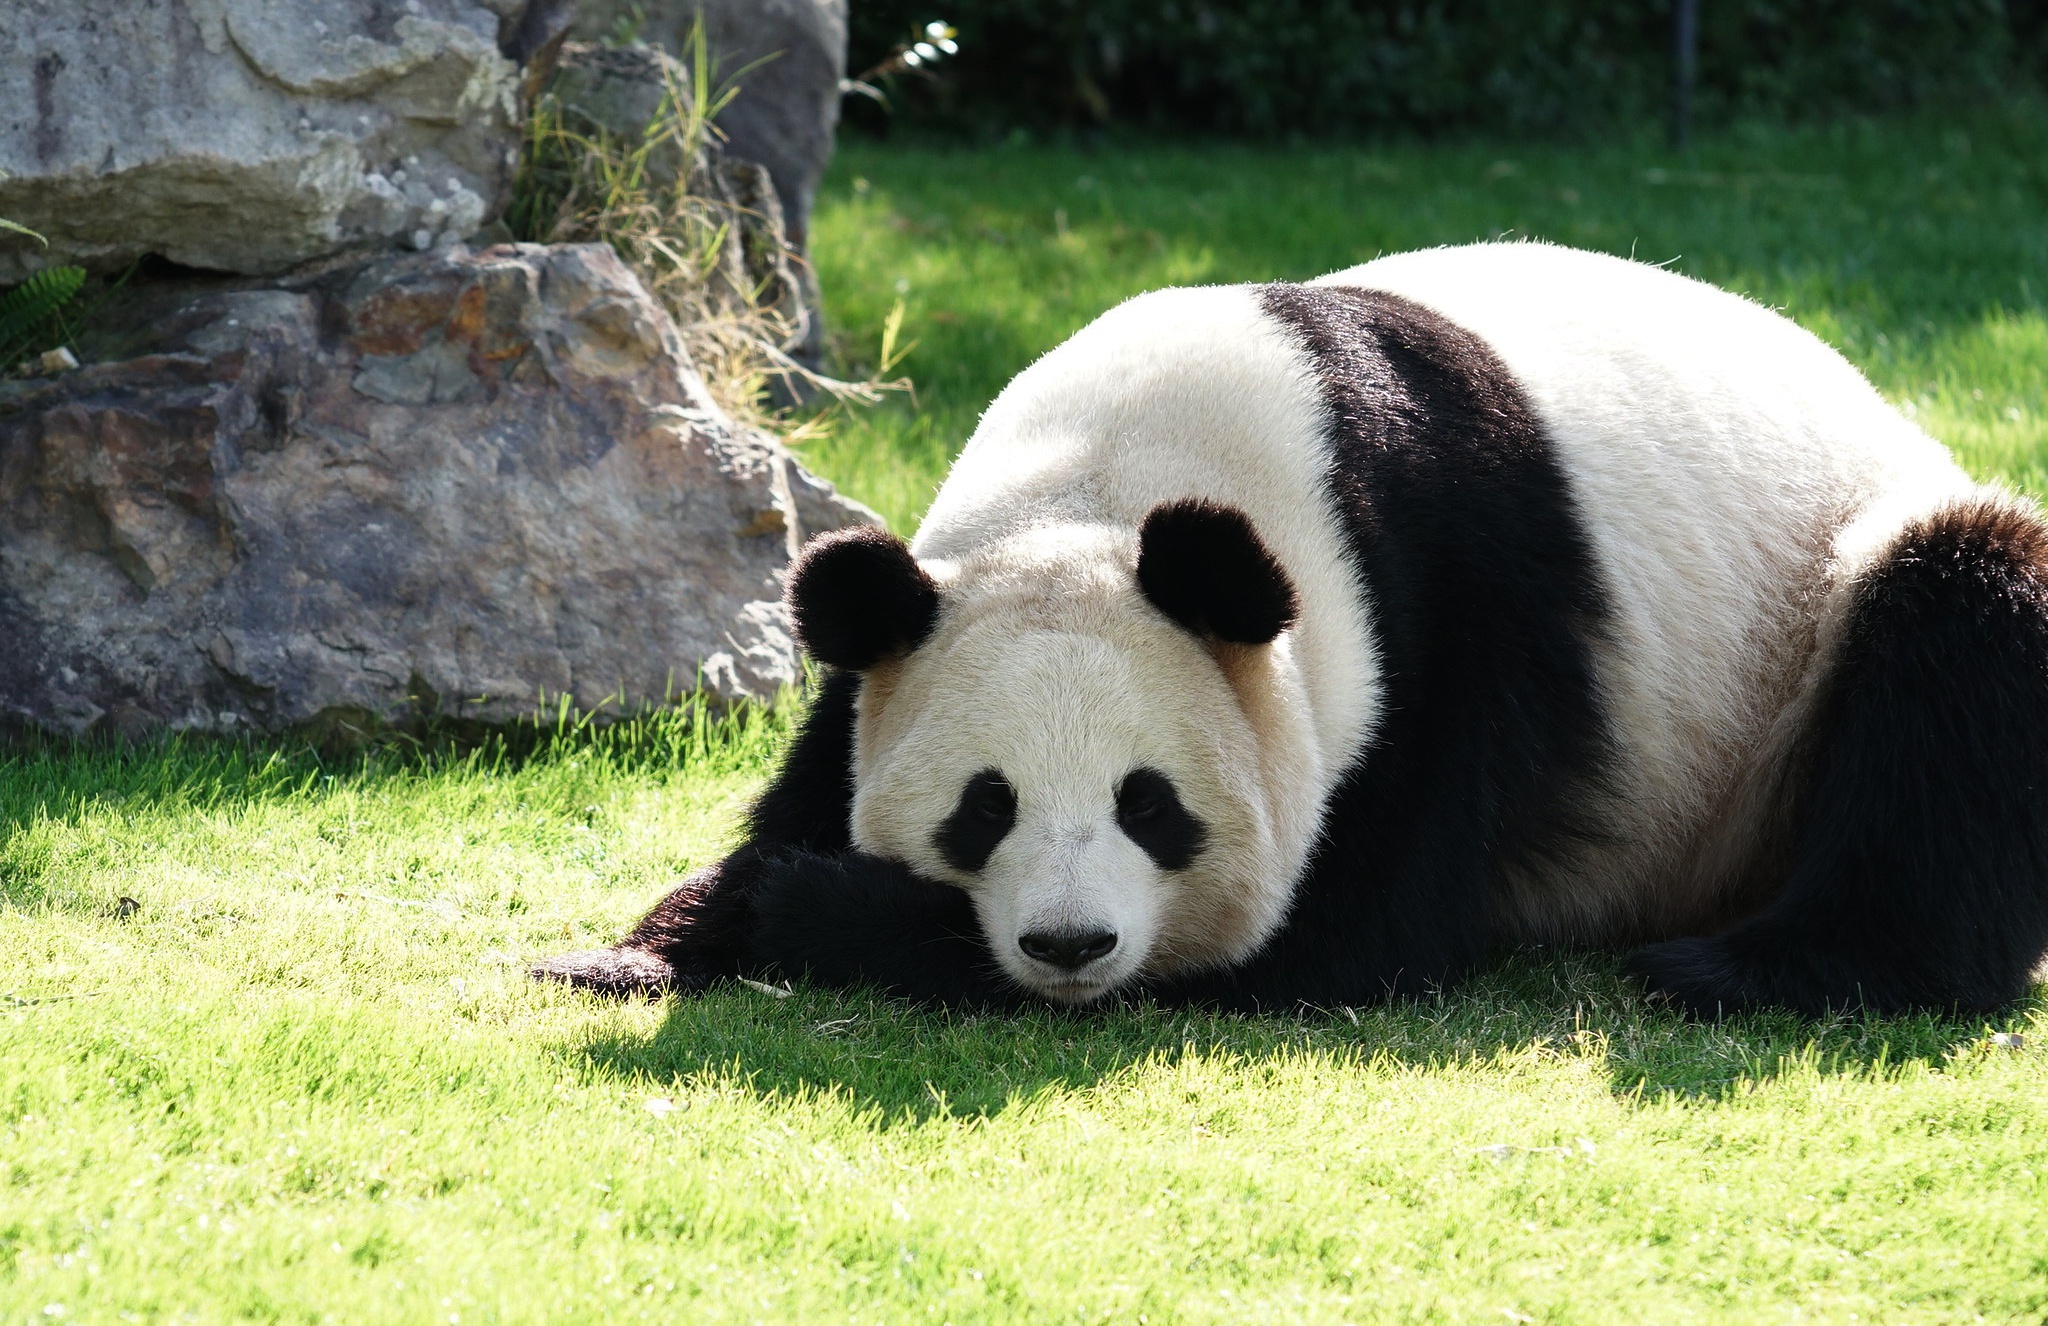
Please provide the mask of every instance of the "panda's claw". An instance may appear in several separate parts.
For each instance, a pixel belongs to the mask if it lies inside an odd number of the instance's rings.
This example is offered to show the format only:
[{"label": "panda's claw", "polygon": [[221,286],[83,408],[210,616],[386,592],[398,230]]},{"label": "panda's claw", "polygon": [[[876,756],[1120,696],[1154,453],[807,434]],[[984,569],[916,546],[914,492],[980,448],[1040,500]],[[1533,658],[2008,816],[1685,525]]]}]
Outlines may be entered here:
[{"label": "panda's claw", "polygon": [[658,998],[673,992],[693,992],[702,988],[704,982],[679,971],[658,955],[643,948],[617,946],[558,955],[538,962],[529,969],[529,976],[535,981],[561,983],[597,994],[617,998],[645,997]]}]

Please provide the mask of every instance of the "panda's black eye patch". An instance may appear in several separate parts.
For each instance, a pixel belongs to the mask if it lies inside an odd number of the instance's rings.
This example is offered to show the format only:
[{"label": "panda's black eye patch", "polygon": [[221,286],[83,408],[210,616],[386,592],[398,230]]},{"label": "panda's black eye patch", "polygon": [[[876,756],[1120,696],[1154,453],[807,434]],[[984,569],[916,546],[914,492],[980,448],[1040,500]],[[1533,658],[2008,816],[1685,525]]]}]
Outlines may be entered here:
[{"label": "panda's black eye patch", "polygon": [[1127,775],[1118,789],[1116,799],[1118,827],[1162,869],[1179,870],[1190,864],[1203,848],[1208,833],[1205,824],[1184,808],[1170,779],[1160,771],[1142,766]]},{"label": "panda's black eye patch", "polygon": [[941,823],[935,835],[935,846],[946,862],[963,871],[976,872],[984,867],[993,851],[1014,825],[1017,805],[1015,791],[997,770],[987,769],[973,775],[965,785],[953,812]]}]

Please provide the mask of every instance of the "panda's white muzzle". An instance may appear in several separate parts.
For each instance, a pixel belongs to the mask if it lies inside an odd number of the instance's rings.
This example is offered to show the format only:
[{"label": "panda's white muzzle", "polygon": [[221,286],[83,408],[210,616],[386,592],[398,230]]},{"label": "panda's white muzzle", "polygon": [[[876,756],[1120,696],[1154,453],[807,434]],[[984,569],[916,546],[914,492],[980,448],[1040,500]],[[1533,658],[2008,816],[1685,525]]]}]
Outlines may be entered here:
[{"label": "panda's white muzzle", "polygon": [[1011,977],[1045,997],[1064,1003],[1086,1003],[1129,981],[1139,972],[1156,932],[1156,872],[1139,852],[1113,831],[1060,834],[1032,849],[1027,840],[997,855],[1001,870],[991,872],[984,898],[984,928],[991,947]]}]

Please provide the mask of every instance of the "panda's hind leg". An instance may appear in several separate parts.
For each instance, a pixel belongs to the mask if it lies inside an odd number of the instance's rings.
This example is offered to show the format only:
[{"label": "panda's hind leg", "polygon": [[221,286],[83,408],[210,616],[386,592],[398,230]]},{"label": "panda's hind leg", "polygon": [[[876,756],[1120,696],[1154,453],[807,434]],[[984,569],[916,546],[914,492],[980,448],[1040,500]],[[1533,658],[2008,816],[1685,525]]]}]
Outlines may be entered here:
[{"label": "panda's hind leg", "polygon": [[1634,955],[1631,968],[1689,1009],[1706,1016],[1754,1005],[1778,1005],[1813,1014],[1853,1008],[1988,1010],[2022,997],[2048,943],[2048,528],[2031,506],[1999,496],[1954,503],[1909,527],[1855,583],[1832,668],[1817,710],[1789,874],[1767,909],[1726,934],[1657,944]]}]

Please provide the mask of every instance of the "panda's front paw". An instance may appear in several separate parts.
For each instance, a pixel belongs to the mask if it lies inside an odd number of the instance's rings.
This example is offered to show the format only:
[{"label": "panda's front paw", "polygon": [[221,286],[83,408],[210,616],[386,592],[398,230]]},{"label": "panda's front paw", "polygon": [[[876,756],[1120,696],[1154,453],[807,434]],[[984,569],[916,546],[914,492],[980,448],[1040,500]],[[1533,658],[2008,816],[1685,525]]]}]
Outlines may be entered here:
[{"label": "panda's front paw", "polygon": [[1650,992],[1663,996],[1693,1017],[1712,1019],[1730,1015],[1758,1001],[1748,966],[1725,940],[1714,938],[1687,938],[1650,945],[1637,951],[1627,960],[1627,971],[1643,980]]},{"label": "panda's front paw", "polygon": [[689,973],[681,972],[657,954],[641,948],[619,946],[558,955],[535,964],[528,972],[535,981],[558,982],[608,997],[659,997],[674,992],[696,992],[707,983]]}]

